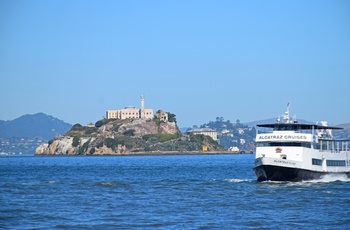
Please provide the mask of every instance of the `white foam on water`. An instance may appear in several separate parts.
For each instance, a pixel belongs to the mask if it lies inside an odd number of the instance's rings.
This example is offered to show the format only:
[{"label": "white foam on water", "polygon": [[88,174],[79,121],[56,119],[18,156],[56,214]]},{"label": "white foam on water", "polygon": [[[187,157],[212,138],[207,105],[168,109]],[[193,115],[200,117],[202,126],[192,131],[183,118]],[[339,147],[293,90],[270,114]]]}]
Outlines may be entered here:
[{"label": "white foam on water", "polygon": [[350,182],[350,178],[346,177],[348,176],[344,174],[328,174],[319,179],[311,180],[307,181],[303,181],[303,183],[324,183],[341,182]]},{"label": "white foam on water", "polygon": [[233,183],[238,183],[247,182],[251,182],[254,180],[250,179],[238,179],[234,178],[232,179],[225,179],[224,181],[230,182]]},{"label": "white foam on water", "polygon": [[311,186],[317,184],[322,184],[338,182],[350,182],[350,178],[349,178],[344,174],[328,174],[319,179],[309,180],[300,181],[296,182],[284,181],[266,181],[263,183],[274,184],[285,184],[288,186]]},{"label": "white foam on water", "polygon": [[59,180],[51,180],[46,182],[49,184],[53,184],[58,183],[61,181]]},{"label": "white foam on water", "polygon": [[319,179],[309,180],[300,181],[296,182],[288,181],[263,181],[260,183],[273,184],[286,184],[291,186],[296,185],[304,185],[308,186],[314,184],[321,183],[325,183],[344,182],[350,182],[350,178],[346,177],[348,176],[344,174],[328,174]]},{"label": "white foam on water", "polygon": [[104,186],[105,187],[109,187],[114,186],[117,184],[114,182],[100,182],[98,183],[97,184],[97,185]]}]

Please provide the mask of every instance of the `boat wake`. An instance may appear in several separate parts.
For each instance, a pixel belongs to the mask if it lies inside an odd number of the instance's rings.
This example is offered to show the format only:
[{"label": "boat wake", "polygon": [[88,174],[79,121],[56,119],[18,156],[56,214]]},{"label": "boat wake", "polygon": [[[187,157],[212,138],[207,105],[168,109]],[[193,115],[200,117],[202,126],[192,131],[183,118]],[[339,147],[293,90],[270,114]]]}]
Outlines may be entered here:
[{"label": "boat wake", "polygon": [[338,174],[336,175],[332,174],[328,174],[319,179],[309,180],[305,180],[296,182],[286,181],[265,181],[261,182],[262,184],[266,183],[267,184],[286,184],[291,186],[298,185],[303,185],[322,184],[340,182],[350,182],[350,178],[346,177],[348,176],[344,174]]},{"label": "boat wake", "polygon": [[312,180],[306,181],[302,181],[305,183],[325,183],[342,182],[350,182],[350,178],[346,177],[348,176],[344,174],[338,174],[336,175],[332,174],[328,174],[319,179]]}]

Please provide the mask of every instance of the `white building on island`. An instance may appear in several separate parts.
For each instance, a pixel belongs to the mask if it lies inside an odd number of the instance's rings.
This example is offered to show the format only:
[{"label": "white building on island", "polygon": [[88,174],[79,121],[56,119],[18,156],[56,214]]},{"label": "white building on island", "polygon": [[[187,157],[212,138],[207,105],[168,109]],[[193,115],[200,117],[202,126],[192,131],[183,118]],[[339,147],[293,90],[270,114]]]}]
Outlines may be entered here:
[{"label": "white building on island", "polygon": [[153,109],[149,109],[144,107],[144,104],[145,98],[142,94],[141,99],[141,108],[139,109],[135,107],[131,106],[125,107],[124,109],[116,110],[107,110],[106,113],[106,118],[109,119],[126,119],[130,118],[135,119],[145,119],[145,120],[154,118],[153,117]]},{"label": "white building on island", "polygon": [[195,135],[200,134],[206,135],[211,137],[214,141],[218,141],[218,135],[217,131],[213,130],[215,129],[207,128],[202,128],[198,129],[194,129],[186,132],[189,134],[191,133]]}]

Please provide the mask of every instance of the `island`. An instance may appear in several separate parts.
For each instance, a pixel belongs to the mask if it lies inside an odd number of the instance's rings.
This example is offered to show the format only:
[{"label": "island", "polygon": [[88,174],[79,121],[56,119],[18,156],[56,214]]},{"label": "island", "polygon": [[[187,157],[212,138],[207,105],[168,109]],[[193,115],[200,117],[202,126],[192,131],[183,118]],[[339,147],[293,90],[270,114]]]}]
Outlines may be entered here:
[{"label": "island", "polygon": [[117,113],[125,114],[128,109],[136,109],[126,107],[124,111],[116,111],[116,116],[111,119],[111,111],[107,111],[107,118],[98,121],[94,124],[83,126],[79,124],[75,124],[65,135],[56,137],[48,142],[37,147],[36,151],[36,155],[140,155],[169,154],[184,154],[207,153],[223,153],[228,152],[214,140],[209,136],[201,134],[194,134],[183,135],[177,126],[176,115],[159,109],[151,119],[152,111],[146,116],[142,115],[146,110],[142,108],[134,114],[130,113],[130,117],[120,117]]}]

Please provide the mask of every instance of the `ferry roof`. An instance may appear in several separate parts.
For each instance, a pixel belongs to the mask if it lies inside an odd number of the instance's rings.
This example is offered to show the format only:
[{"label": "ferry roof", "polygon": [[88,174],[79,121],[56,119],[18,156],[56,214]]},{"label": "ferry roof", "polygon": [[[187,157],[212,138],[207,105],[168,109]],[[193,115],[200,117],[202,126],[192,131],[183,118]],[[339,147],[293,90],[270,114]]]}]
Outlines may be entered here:
[{"label": "ferry roof", "polygon": [[289,127],[289,129],[313,129],[311,128],[318,129],[332,129],[339,130],[344,128],[332,126],[325,126],[314,124],[310,124],[292,123],[271,123],[269,124],[257,124],[257,127],[273,128],[284,127]]}]

